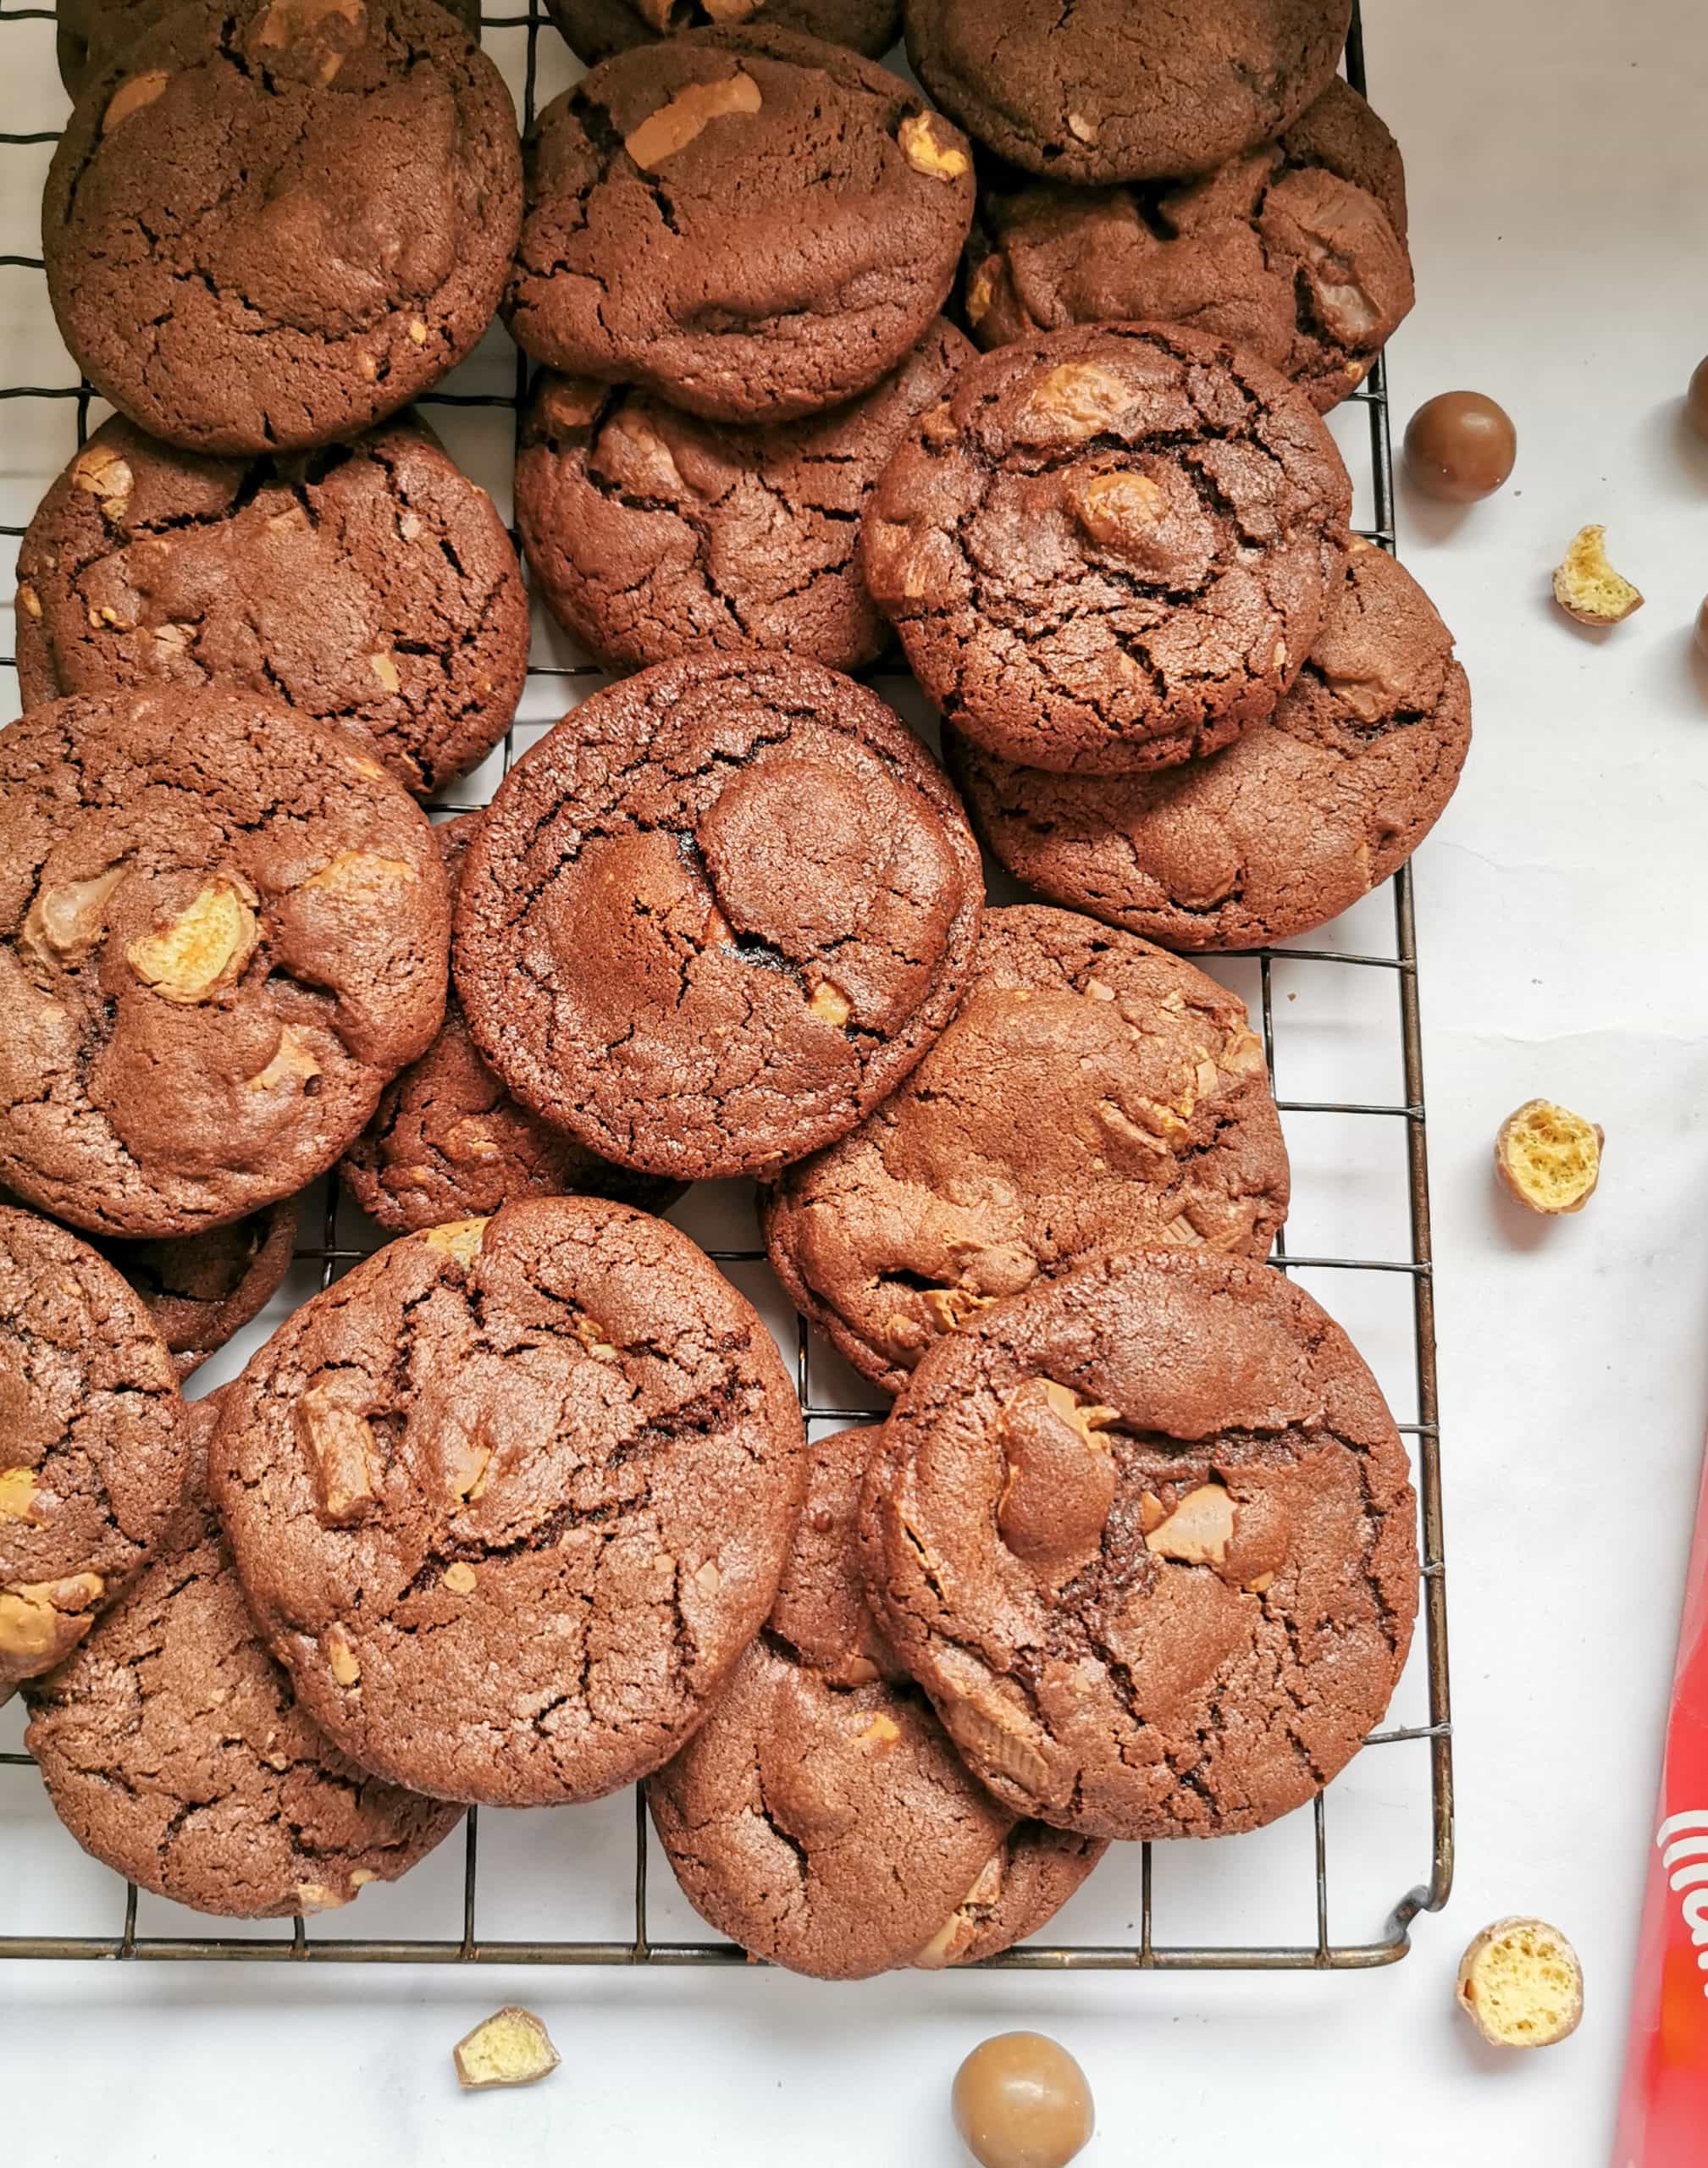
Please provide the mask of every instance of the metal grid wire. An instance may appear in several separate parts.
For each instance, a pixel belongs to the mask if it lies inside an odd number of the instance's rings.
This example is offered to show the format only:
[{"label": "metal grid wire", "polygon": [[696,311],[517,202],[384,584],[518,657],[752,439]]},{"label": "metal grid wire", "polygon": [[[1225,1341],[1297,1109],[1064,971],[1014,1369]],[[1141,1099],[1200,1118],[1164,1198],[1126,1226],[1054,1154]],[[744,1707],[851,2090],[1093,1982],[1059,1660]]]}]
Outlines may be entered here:
[{"label": "metal grid wire", "polygon": [[[1426,1132],[1412,884],[1407,866],[1391,881],[1396,942],[1393,956],[1292,946],[1225,953],[1257,965],[1262,1037],[1271,1075],[1274,1075],[1276,1035],[1272,965],[1301,960],[1391,976],[1396,1004],[1404,1095],[1397,1103],[1277,1098],[1282,1114],[1367,1117],[1404,1125],[1411,1253],[1405,1259],[1289,1254],[1280,1235],[1271,1261],[1280,1268],[1403,1275],[1409,1282],[1418,1420],[1398,1427],[1411,1440],[1422,1519],[1422,1601],[1429,1722],[1372,1734],[1366,1750],[1417,1741],[1428,1744],[1431,1850],[1427,1878],[1398,1899],[1381,1937],[1364,1944],[1332,1941],[1329,1926],[1329,1844],[1323,1796],[1313,1801],[1315,1938],[1266,1946],[1158,1941],[1152,1933],[1152,1845],[1141,1845],[1139,1938],[1133,1944],[1028,1944],[987,1962],[994,1968],[1059,1971],[1183,1970],[1358,1970],[1387,1966],[1407,1954],[1412,1920],[1445,1904],[1453,1873],[1453,1786]],[[461,1937],[444,1939],[364,1939],[312,1935],[298,1916],[287,1937],[153,1936],[137,1933],[138,1889],[127,1883],[122,1931],[112,1936],[0,1935],[0,1958],[162,1960],[404,1964],[732,1966],[748,1961],[741,1949],[719,1940],[658,1941],[649,1933],[647,1827],[642,1795],[636,1789],[633,1934],[618,1939],[536,1941],[484,1939],[478,1932],[478,1809],[465,1820]],[[1396,545],[1391,451],[1385,366],[1379,361],[1351,401],[1366,410],[1374,518],[1365,537],[1391,552]],[[299,1244],[296,1258],[317,1269],[322,1288],[369,1251],[340,1239],[337,1188],[329,1184],[318,1241]],[[795,1369],[801,1404],[810,1425],[882,1421],[883,1408],[827,1406],[811,1398],[808,1329],[798,1319]],[[523,129],[534,120],[539,39],[547,25],[539,0],[529,0],[526,14],[484,14],[484,28],[526,32]],[[420,406],[512,407],[518,435],[529,370],[518,353],[511,394],[434,392]],[[88,435],[91,385],[0,386],[0,400],[75,401],[79,446]],[[531,665],[529,679],[600,681],[592,664]],[[1361,19],[1355,8],[1346,68],[1354,88],[1365,89]],[[718,1264],[742,1268],[765,1263],[762,1248],[710,1249]],[[54,142],[58,131],[0,134],[0,150]],[[0,24],[53,19],[52,8],[0,7]],[[0,254],[0,267],[42,271],[41,257]],[[27,1754],[0,1752],[0,1768],[34,1771]],[[506,772],[516,753],[514,725],[501,747]],[[453,792],[435,810],[473,810]],[[22,526],[5,525],[0,534],[19,538]]]}]

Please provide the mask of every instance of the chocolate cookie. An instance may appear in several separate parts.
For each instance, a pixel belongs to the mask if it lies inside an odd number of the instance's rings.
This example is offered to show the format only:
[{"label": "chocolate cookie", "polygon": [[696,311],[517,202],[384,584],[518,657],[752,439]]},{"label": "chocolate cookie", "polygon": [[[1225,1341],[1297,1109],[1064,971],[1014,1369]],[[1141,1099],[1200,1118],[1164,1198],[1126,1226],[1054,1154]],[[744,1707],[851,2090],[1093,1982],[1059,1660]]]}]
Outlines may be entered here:
[{"label": "chocolate cookie", "polygon": [[412,417],[394,421],[351,445],[279,460],[228,461],[168,449],[118,418],[99,429],[46,495],[19,553],[18,668],[25,708],[65,694],[209,684],[268,695],[371,738],[376,755],[412,791],[428,793],[475,766],[509,727],[526,674],[529,635],[528,600],[512,548],[489,496],[456,469],[430,429]]},{"label": "chocolate cookie", "polygon": [[[88,84],[120,59],[136,39],[183,4],[183,0],[57,0],[57,47],[59,69],[65,87],[75,101]],[[478,0],[439,0],[478,41],[480,29]]]},{"label": "chocolate cookie", "polygon": [[132,1242],[94,1238],[97,1246],[141,1297],[170,1352],[180,1381],[260,1314],[290,1271],[297,1225],[297,1201],[293,1196],[245,1218],[191,1236]]},{"label": "chocolate cookie", "polygon": [[427,1048],[443,1019],[449,915],[445,877],[426,816],[346,733],[246,694],[163,690],[51,703],[0,733],[0,1181],[46,1211],[102,1233],[150,1237],[195,1233],[297,1192],[358,1136],[390,1077]]},{"label": "chocolate cookie", "polygon": [[516,340],[528,352],[572,375],[641,384],[675,406],[718,421],[787,420],[844,402],[893,371],[920,340],[949,293],[974,206],[971,155],[964,138],[902,80],[856,54],[787,30],[694,32],[607,61],[544,109],[528,145],[528,211],[506,311]]},{"label": "chocolate cookie", "polygon": [[692,654],[594,694],[511,770],[471,845],[457,904],[456,989],[477,1046],[518,1098],[605,1159],[687,1181],[773,1168],[842,1136],[898,1086],[952,1015],[970,965],[982,901],[982,868],[953,790],[918,739],[878,699],[853,682],[805,661],[749,651]]},{"label": "chocolate cookie", "polygon": [[68,347],[102,396],[152,434],[195,451],[246,456],[301,450],[357,433],[428,389],[474,346],[497,307],[520,225],[521,190],[514,110],[501,77],[460,25],[430,0],[235,0],[230,8],[180,8],[146,33],[88,86],[53,158],[43,207],[44,253],[52,306]]},{"label": "chocolate cookie", "polygon": [[981,345],[991,347],[1075,324],[1136,319],[1186,324],[1253,353],[1306,390],[1320,412],[1331,408],[1354,389],[1412,307],[1415,294],[1407,247],[1403,169],[1394,138],[1357,93],[1339,79],[1280,140],[1246,153],[1199,180],[1086,192],[1036,180],[988,191],[981,201],[982,230],[970,247],[965,312]]},{"label": "chocolate cookie", "polygon": [[1176,327],[1108,326],[1059,332],[1001,348],[960,372],[950,402],[918,422],[884,473],[862,521],[862,561],[871,594],[897,624],[910,664],[945,717],[990,751],[1059,772],[1125,773],[1213,752],[1271,713],[1316,640],[1340,562],[1351,499],[1346,472],[1324,423],[1302,391],[1228,344]]},{"label": "chocolate cookie", "polygon": [[743,1658],[727,1690],[688,1745],[647,1786],[655,1826],[683,1890],[705,1920],[753,1954],[820,1978],[856,1979],[901,1966],[969,1963],[1036,1930],[1085,1878],[1104,1847],[1015,1820],[966,1770],[924,1699],[905,1678],[876,1632],[860,1584],[854,1539],[861,1479],[877,1431],[860,1429],[817,1443],[793,1553],[766,1629]]},{"label": "chocolate cookie", "polygon": [[966,993],[953,1019],[909,1080],[848,1137],[787,1170],[760,1197],[760,1218],[773,1268],[796,1305],[865,1375],[895,1393],[934,1342],[994,1303],[1100,1252],[1186,1245],[1262,1258],[1286,1217],[1288,1160],[1258,1042],[1240,1000],[1190,965],[1076,915],[1036,905],[987,910]]},{"label": "chocolate cookie", "polygon": [[1338,600],[1303,672],[1269,721],[1211,759],[1144,777],[1068,777],[1007,764],[946,732],[946,750],[992,850],[1017,877],[1055,900],[1178,949],[1256,947],[1324,924],[1392,874],[1416,849],[1451,797],[1471,741],[1470,693],[1449,633],[1418,584],[1385,553],[1355,539]]},{"label": "chocolate cookie", "polygon": [[589,66],[627,49],[700,27],[780,29],[806,33],[876,58],[895,41],[899,25],[899,0],[544,0],[548,14],[578,57]]},{"label": "chocolate cookie", "polygon": [[141,1568],[164,1532],[182,1495],[185,1468],[183,1408],[171,1357],[141,1302],[110,1265],[68,1232],[21,1210],[0,1206],[0,1701],[23,1679],[47,1672],[79,1643],[99,1612]]},{"label": "chocolate cookie", "polygon": [[1408,1648],[1418,1594],[1414,1502],[1404,1451],[1375,1383],[1343,1333],[1305,1293],[1265,1265],[1178,1251],[1098,1260],[978,1318],[931,1351],[891,1416],[863,1506],[863,1551],[878,1618],[976,1773],[1009,1806],[1082,1833],[1131,1839],[1224,1833],[1259,1827],[1308,1800],[1344,1767],[1385,1710]]},{"label": "chocolate cookie", "polygon": [[768,1611],[778,1585],[804,1477],[799,1405],[764,1323],[687,1238],[664,1223],[608,1201],[559,1198],[507,1204],[498,1215],[406,1236],[364,1262],[295,1314],[238,1380],[210,1452],[210,1484],[258,1624],[310,1717],[364,1769],[435,1795],[519,1806],[590,1799],[640,1778],[670,1756],[699,1722]]},{"label": "chocolate cookie", "polygon": [[1063,10],[1039,7],[1034,0],[906,0],[908,57],[930,94],[982,142],[1026,169],[1075,183],[1093,185],[1202,173],[1285,129],[1326,88],[1336,69],[1351,18],[1351,0],[1077,0]]},{"label": "chocolate cookie", "polygon": [[[651,1210],[663,1210],[677,1192],[674,1186],[611,1165],[588,1152],[568,1135],[535,1118],[510,1096],[476,1051],[454,993],[448,999],[444,1027],[425,1055],[388,1085],[368,1128],[340,1164],[340,1175],[354,1201],[390,1234],[406,1233],[459,1219],[489,1215],[514,1199],[566,1193],[607,1195]],[[454,893],[463,850],[481,816],[469,814],[434,830]]]},{"label": "chocolate cookie", "polygon": [[395,1880],[452,1830],[462,1808],[420,1798],[369,1777],[326,1742],[296,1706],[287,1674],[268,1654],[246,1607],[227,1547],[204,1495],[202,1464],[223,1395],[195,1402],[185,1418],[196,1448],[189,1493],[158,1557],[69,1660],[28,1697],[32,1717],[25,1737],[57,1814],[86,1850],[139,1886],[202,1911],[244,1917],[277,1917],[341,1906],[373,1880]]},{"label": "chocolate cookie", "polygon": [[642,667],[699,643],[783,649],[834,667],[853,671],[875,661],[890,639],[888,624],[868,597],[856,562],[860,512],[912,419],[942,397],[971,349],[960,334],[940,318],[898,371],[850,406],[794,423],[745,429],[696,420],[647,394],[543,373],[538,381],[516,467],[516,515],[536,586],[554,613],[592,652],[617,671]]}]

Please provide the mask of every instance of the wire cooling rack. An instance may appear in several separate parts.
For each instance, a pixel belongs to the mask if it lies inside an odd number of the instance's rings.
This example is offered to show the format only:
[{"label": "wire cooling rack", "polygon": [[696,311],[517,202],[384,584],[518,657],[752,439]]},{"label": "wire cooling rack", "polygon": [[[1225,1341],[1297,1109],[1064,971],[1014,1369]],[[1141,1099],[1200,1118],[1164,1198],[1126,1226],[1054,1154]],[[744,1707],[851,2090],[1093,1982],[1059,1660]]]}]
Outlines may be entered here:
[{"label": "wire cooling rack", "polygon": [[[1403,1139],[1387,1195],[1401,1233],[1390,1254],[1290,1253],[1278,1238],[1274,1263],[1308,1279],[1373,1357],[1370,1335],[1385,1342],[1376,1369],[1400,1413],[1414,1393],[1415,1419],[1399,1425],[1412,1442],[1421,1513],[1421,1631],[1395,1716],[1313,1810],[1255,1838],[1118,1849],[1052,1928],[1076,1922],[1092,1940],[1036,1941],[990,1961],[998,1967],[1047,1970],[1355,1970],[1388,1965],[1406,1955],[1415,1916],[1445,1904],[1453,1875],[1453,1790],[1425,1116],[1412,874],[1407,867],[1390,882],[1391,939],[1380,935],[1383,893],[1303,945],[1202,960],[1255,1006],[1295,1164],[1295,1234],[1318,1171],[1325,1193],[1363,1164],[1357,1136]],[[560,1810],[558,1822],[600,1813],[601,1933],[582,1938],[532,1939],[481,1933],[481,1914],[532,1917],[531,1894],[503,1888],[517,1863],[513,1844],[483,1868],[480,1812],[468,1812],[462,1841],[460,1905],[440,1867],[437,1929],[366,1938],[341,1931],[350,1916],[268,1923],[263,1931],[155,1932],[152,1909],[173,1928],[201,1923],[148,1897],[108,1876],[113,1924],[106,1933],[13,1933],[0,1912],[0,1959],[235,1960],[298,1963],[729,1966],[745,1961],[735,1946],[700,1935],[650,1843],[639,1793],[633,1795],[633,1838],[616,1841],[606,1809]],[[800,1401],[815,1431],[882,1418],[863,1383],[811,1341],[770,1280],[754,1231],[750,1192],[720,1184],[675,1213],[756,1300],[793,1352]],[[497,334],[447,384],[422,401],[460,458],[506,503],[508,468],[528,370]],[[1349,1831],[1361,1903],[1374,1896],[1387,1916],[1363,1938],[1330,1935],[1330,1828],[1351,1794],[1383,1808],[1379,1828],[1427,1829],[1427,1872],[1412,1887],[1372,1855],[1368,1828]],[[482,805],[528,739],[600,681],[599,672],[542,624],[520,719],[487,766],[446,796],[445,811]],[[0,449],[8,476],[35,470],[15,450],[62,434],[42,481],[87,437],[94,395],[86,383],[0,385]],[[1375,544],[1396,546],[1386,369],[1380,362],[1335,419]],[[509,76],[526,124],[571,69],[536,0],[522,14],[484,16],[484,41]],[[309,1195],[286,1308],[375,1247],[378,1234],[329,1186]],[[1318,1070],[1333,1088],[1383,1069],[1389,1087],[1363,1098],[1280,1096],[1292,1058],[1284,1016],[1310,982]],[[9,1851],[10,1815],[40,1830],[45,1809],[29,1756],[0,1750],[0,1856]],[[57,130],[0,131],[7,185],[34,196]],[[1284,1872],[1296,1882],[1291,1931],[1260,1944],[1235,1931]],[[8,47],[30,24],[44,95],[53,11],[0,6]],[[49,324],[39,255],[0,253],[0,273],[33,282],[22,311]],[[911,681],[879,672],[881,689],[925,722]],[[1356,14],[1346,55],[1349,80],[1364,88],[1362,27]],[[1303,1156],[1297,1131],[1325,1117],[1336,1126]],[[40,486],[0,526],[16,545]],[[425,1867],[395,1889],[366,1892],[358,1914],[408,1890]],[[203,1374],[209,1380],[235,1370],[254,1336]],[[611,1885],[628,1878],[632,1861],[633,1911]],[[1398,1290],[1404,1322],[1379,1298]],[[1418,1721],[1404,1721],[1408,1689]]]}]

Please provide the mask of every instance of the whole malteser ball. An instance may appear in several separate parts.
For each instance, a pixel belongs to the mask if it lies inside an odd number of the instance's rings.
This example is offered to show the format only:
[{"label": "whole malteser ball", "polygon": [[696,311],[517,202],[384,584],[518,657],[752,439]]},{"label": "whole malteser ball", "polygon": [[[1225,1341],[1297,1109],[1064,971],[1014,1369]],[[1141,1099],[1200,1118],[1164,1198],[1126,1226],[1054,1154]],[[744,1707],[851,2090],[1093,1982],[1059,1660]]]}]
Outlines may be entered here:
[{"label": "whole malteser ball", "polygon": [[1517,449],[1516,430],[1509,416],[1496,402],[1479,393],[1461,390],[1439,395],[1415,412],[1405,434],[1405,456],[1407,470],[1415,485],[1427,495],[1448,502],[1471,503],[1490,495],[1504,485],[1513,470]]},{"label": "whole malteser ball", "polygon": [[1063,2168],[1078,2155],[1093,2134],[1094,2118],[1092,2093],[1079,2064],[1058,2042],[1035,2032],[1017,2032],[992,2037],[974,2049],[959,2067],[953,2088],[953,2113],[958,2132],[981,2168]]},{"label": "whole malteser ball", "polygon": [[1705,357],[1697,366],[1691,377],[1685,401],[1686,418],[1697,434],[1708,440],[1708,357]]}]

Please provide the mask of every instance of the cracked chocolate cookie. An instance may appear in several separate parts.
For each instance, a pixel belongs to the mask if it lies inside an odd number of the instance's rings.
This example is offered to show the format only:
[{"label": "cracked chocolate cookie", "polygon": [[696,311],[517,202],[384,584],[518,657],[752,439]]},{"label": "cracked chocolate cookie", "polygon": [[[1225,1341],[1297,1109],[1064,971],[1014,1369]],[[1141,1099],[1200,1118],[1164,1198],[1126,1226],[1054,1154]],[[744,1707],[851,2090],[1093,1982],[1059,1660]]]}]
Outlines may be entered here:
[{"label": "cracked chocolate cookie", "polygon": [[185,1468],[183,1408],[171,1356],[139,1298],[111,1266],[71,1234],[26,1212],[0,1205],[0,1701],[23,1679],[45,1673],[77,1645],[100,1611],[141,1568],[164,1533],[182,1496]]},{"label": "cracked chocolate cookie", "polygon": [[862,1506],[863,1557],[878,1619],[976,1773],[1012,1809],[1086,1834],[1142,1839],[1251,1830],[1304,1803],[1335,1777],[1384,1714],[1407,1656],[1418,1596],[1415,1507],[1404,1450],[1378,1387],[1344,1334],[1305,1292],[1263,1264],[1178,1251],[1098,1260],[975,1319],[927,1356],[890,1418]]},{"label": "cracked chocolate cookie", "polygon": [[964,138],[902,80],[857,54],[790,31],[695,32],[608,60],[545,108],[528,144],[528,213],[506,307],[512,334],[527,352],[573,376],[638,384],[677,406],[716,421],[785,420],[834,406],[868,390],[901,364],[948,296],[973,211],[972,158]]},{"label": "cracked chocolate cookie", "polygon": [[1068,0],[1061,8],[1040,8],[1035,0],[905,0],[907,50],[915,70],[932,97],[980,141],[1022,168],[1081,185],[1201,174],[1281,131],[1325,89],[1335,72],[1351,20],[1351,0]]},{"label": "cracked chocolate cookie", "polygon": [[489,495],[457,470],[432,432],[415,417],[396,419],[348,445],[249,463],[170,450],[116,417],[97,430],[46,495],[19,548],[17,661],[25,708],[65,694],[207,684],[263,694],[368,738],[378,756],[411,791],[426,794],[475,766],[509,727],[525,678],[530,633],[527,596],[510,540]]},{"label": "cracked chocolate cookie", "polygon": [[876,1630],[860,1581],[854,1542],[860,1485],[877,1430],[856,1429],[814,1445],[806,1495],[788,1566],[768,1623],[703,1726],[647,1786],[655,1826],[681,1885],[700,1915],[751,1953],[813,1977],[849,1980],[909,1965],[937,1966],[975,1961],[1036,1932],[1083,1881],[1105,1847],[1016,1818],[974,1778]]},{"label": "cracked chocolate cookie", "polygon": [[987,910],[967,989],[956,1015],[910,1077],[848,1137],[786,1170],[760,1197],[760,1219],[772,1266],[797,1308],[866,1376],[896,1393],[934,1342],[997,1302],[1098,1252],[1183,1245],[1262,1258],[1286,1216],[1288,1159],[1258,1042],[1239,999],[1191,965],[1079,915],[1038,905]]},{"label": "cracked chocolate cookie", "polygon": [[[119,60],[135,41],[183,4],[183,0],[57,0],[57,50],[59,69],[65,88],[75,101],[89,84]],[[479,36],[479,0],[440,0],[477,41]]]},{"label": "cracked chocolate cookie", "polygon": [[43,241],[50,298],[64,341],[100,394],[150,434],[194,451],[243,456],[302,450],[356,434],[428,390],[473,347],[496,310],[521,222],[521,175],[513,107],[501,76],[456,20],[429,0],[236,0],[230,9],[180,8],[146,33],[88,86],[53,158],[44,199]]},{"label": "cracked chocolate cookie", "polygon": [[960,371],[949,401],[917,422],[887,467],[862,519],[862,563],[871,594],[896,624],[915,673],[945,717],[992,752],[1059,772],[1125,773],[1211,753],[1268,716],[1295,678],[1319,631],[1341,557],[1351,498],[1346,467],[1307,397],[1265,365],[1221,342],[1175,326],[1071,329],[999,349]]},{"label": "cracked chocolate cookie", "polygon": [[256,1618],[311,1718],[363,1768],[429,1795],[513,1806],[589,1800],[647,1774],[670,1756],[699,1722],[771,1608],[804,1480],[801,1412],[775,1345],[755,1310],[676,1229],[601,1199],[561,1198],[511,1203],[492,1220],[455,1223],[394,1242],[298,1311],[251,1363],[228,1400],[210,1455],[210,1484]]},{"label": "cracked chocolate cookie", "polygon": [[856,562],[860,516],[886,463],[914,418],[942,397],[972,350],[960,333],[939,318],[898,371],[850,406],[793,423],[743,429],[702,422],[645,393],[544,373],[537,383],[516,468],[517,517],[535,583],[556,616],[597,656],[618,671],[643,667],[700,643],[783,649],[836,668],[854,671],[875,661],[890,640],[889,625],[868,597]]},{"label": "cracked chocolate cookie", "polygon": [[351,737],[271,701],[219,691],[162,691],[52,702],[0,733],[0,1180],[30,1202],[78,1226],[124,1237],[191,1235],[294,1194],[334,1163],[360,1133],[390,1077],[426,1049],[443,1020],[449,917],[445,879],[426,816]]},{"label": "cracked chocolate cookie", "polygon": [[290,1271],[297,1223],[297,1200],[293,1196],[252,1215],[187,1236],[131,1242],[91,1238],[141,1297],[167,1345],[181,1381],[260,1314]]},{"label": "cracked chocolate cookie", "polygon": [[[567,1193],[606,1195],[655,1212],[664,1210],[678,1192],[675,1186],[612,1165],[585,1150],[573,1137],[535,1117],[511,1097],[473,1046],[454,992],[447,1001],[445,1026],[426,1054],[388,1085],[367,1131],[340,1164],[340,1177],[356,1203],[391,1235],[411,1232],[455,1220],[489,1215],[513,1199]],[[480,816],[468,815],[434,829],[454,894],[463,852]]]},{"label": "cracked chocolate cookie", "polygon": [[965,313],[981,346],[992,347],[1076,324],[1130,320],[1181,323],[1244,348],[1303,388],[1324,412],[1352,391],[1413,304],[1402,164],[1391,134],[1355,91],[1339,79],[1284,136],[1197,180],[1089,192],[1036,181],[988,190],[981,202],[981,229],[970,246]]},{"label": "cracked chocolate cookie", "polygon": [[807,661],[750,650],[728,655],[697,651],[600,691],[580,705],[511,769],[470,846],[457,906],[456,986],[476,1045],[518,1098],[606,1159],[683,1181],[775,1168],[843,1135],[899,1084],[953,1015],[970,966],[983,897],[977,849],[948,779],[903,722],[865,688]]},{"label": "cracked chocolate cookie", "polygon": [[1008,764],[946,731],[945,750],[992,851],[1019,879],[1058,902],[1176,949],[1258,947],[1326,923],[1390,876],[1428,835],[1454,791],[1471,742],[1471,694],[1446,628],[1417,581],[1385,552],[1354,539],[1337,601],[1303,672],[1269,720],[1213,758],[1147,776],[1073,778]]},{"label": "cracked chocolate cookie", "polygon": [[805,33],[877,58],[895,41],[899,25],[899,0],[545,0],[547,12],[574,52],[589,66],[634,47],[702,27],[779,29]]},{"label": "cracked chocolate cookie", "polygon": [[323,1739],[296,1706],[287,1674],[268,1654],[246,1609],[229,1554],[204,1492],[202,1463],[223,1396],[216,1393],[185,1411],[194,1459],[186,1496],[156,1558],[68,1662],[27,1696],[32,1717],[25,1738],[58,1817],[85,1850],[137,1885],[201,1911],[257,1919],[315,1912],[347,1904],[369,1882],[395,1880],[451,1832],[463,1809],[419,1797],[367,1775]]}]

